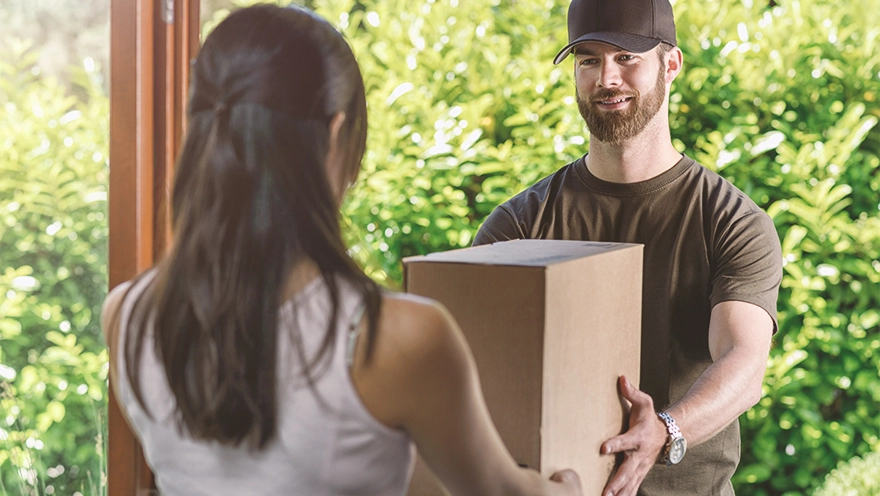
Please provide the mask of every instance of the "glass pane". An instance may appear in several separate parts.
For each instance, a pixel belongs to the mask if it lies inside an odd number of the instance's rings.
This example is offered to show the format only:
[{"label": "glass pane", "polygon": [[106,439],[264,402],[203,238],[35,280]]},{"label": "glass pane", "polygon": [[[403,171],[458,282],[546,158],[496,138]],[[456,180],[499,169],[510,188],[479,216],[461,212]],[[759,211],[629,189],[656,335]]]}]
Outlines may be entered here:
[{"label": "glass pane", "polygon": [[109,0],[8,0],[0,3],[2,30],[0,37],[0,494],[44,495],[105,495],[105,467],[107,356],[99,324],[100,307],[107,290],[108,73],[109,41]]}]

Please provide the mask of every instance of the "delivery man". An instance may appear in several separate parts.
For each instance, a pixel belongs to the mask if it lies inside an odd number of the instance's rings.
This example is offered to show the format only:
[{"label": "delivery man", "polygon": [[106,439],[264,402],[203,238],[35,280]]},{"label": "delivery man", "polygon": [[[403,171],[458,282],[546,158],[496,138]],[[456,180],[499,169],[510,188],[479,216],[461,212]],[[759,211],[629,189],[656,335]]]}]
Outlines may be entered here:
[{"label": "delivery man", "polygon": [[568,14],[569,43],[556,55],[554,63],[572,59],[578,108],[590,132],[589,153],[551,174],[497,208],[487,219],[474,240],[476,245],[511,239],[558,239],[637,243],[645,244],[640,390],[621,377],[621,393],[633,405],[628,431],[603,443],[602,454],[623,453],[623,462],[609,481],[602,495],[734,495],[730,480],[740,459],[739,416],[759,400],[771,339],[776,329],[776,308],[782,261],[779,240],[770,217],[735,186],[673,148],[667,111],[670,85],[682,69],[683,54],[677,45],[673,13],[668,0],[572,0]]}]

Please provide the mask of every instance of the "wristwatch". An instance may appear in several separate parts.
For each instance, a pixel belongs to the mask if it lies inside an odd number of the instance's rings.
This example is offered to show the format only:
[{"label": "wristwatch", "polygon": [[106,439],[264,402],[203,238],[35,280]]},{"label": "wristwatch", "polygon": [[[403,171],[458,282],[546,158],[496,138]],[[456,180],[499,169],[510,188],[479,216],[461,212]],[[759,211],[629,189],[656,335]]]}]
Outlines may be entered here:
[{"label": "wristwatch", "polygon": [[658,459],[658,464],[663,464],[669,466],[678,464],[683,458],[686,452],[687,447],[687,443],[675,421],[667,412],[661,412],[657,414],[667,427],[668,435],[667,442]]}]

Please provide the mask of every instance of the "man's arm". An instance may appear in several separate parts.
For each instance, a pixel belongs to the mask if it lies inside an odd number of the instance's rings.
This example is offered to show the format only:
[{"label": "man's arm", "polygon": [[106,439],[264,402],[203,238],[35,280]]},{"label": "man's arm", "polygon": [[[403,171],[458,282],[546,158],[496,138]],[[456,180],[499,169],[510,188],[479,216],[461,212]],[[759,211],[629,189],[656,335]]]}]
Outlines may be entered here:
[{"label": "man's arm", "polygon": [[[690,446],[702,443],[716,434],[760,400],[764,375],[774,327],[773,320],[766,310],[756,305],[740,301],[723,301],[712,309],[709,330],[709,348],[714,363],[706,369],[684,397],[666,410],[676,422]],[[665,425],[655,413],[651,397],[635,388],[627,380],[621,379],[621,393],[632,405],[629,431],[605,442],[601,448],[603,454],[624,453],[624,461],[606,486],[603,496],[626,496],[635,495],[642,481],[653,466],[666,442],[667,432]]]}]

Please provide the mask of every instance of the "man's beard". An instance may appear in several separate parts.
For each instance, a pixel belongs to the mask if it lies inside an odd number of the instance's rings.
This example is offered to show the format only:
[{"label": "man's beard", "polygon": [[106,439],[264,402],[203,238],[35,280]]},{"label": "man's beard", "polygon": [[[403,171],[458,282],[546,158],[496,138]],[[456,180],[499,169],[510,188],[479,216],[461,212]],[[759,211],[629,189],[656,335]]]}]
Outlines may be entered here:
[{"label": "man's beard", "polygon": [[[592,136],[601,141],[611,144],[619,145],[637,135],[643,130],[660,109],[665,99],[664,67],[661,67],[654,88],[648,93],[644,95],[637,92],[630,94],[617,90],[605,89],[599,90],[591,97],[592,101],[584,101],[576,90],[576,95],[579,110]],[[603,101],[614,100],[622,97],[633,97],[628,109],[617,111],[605,111],[594,108],[594,101]]]}]

